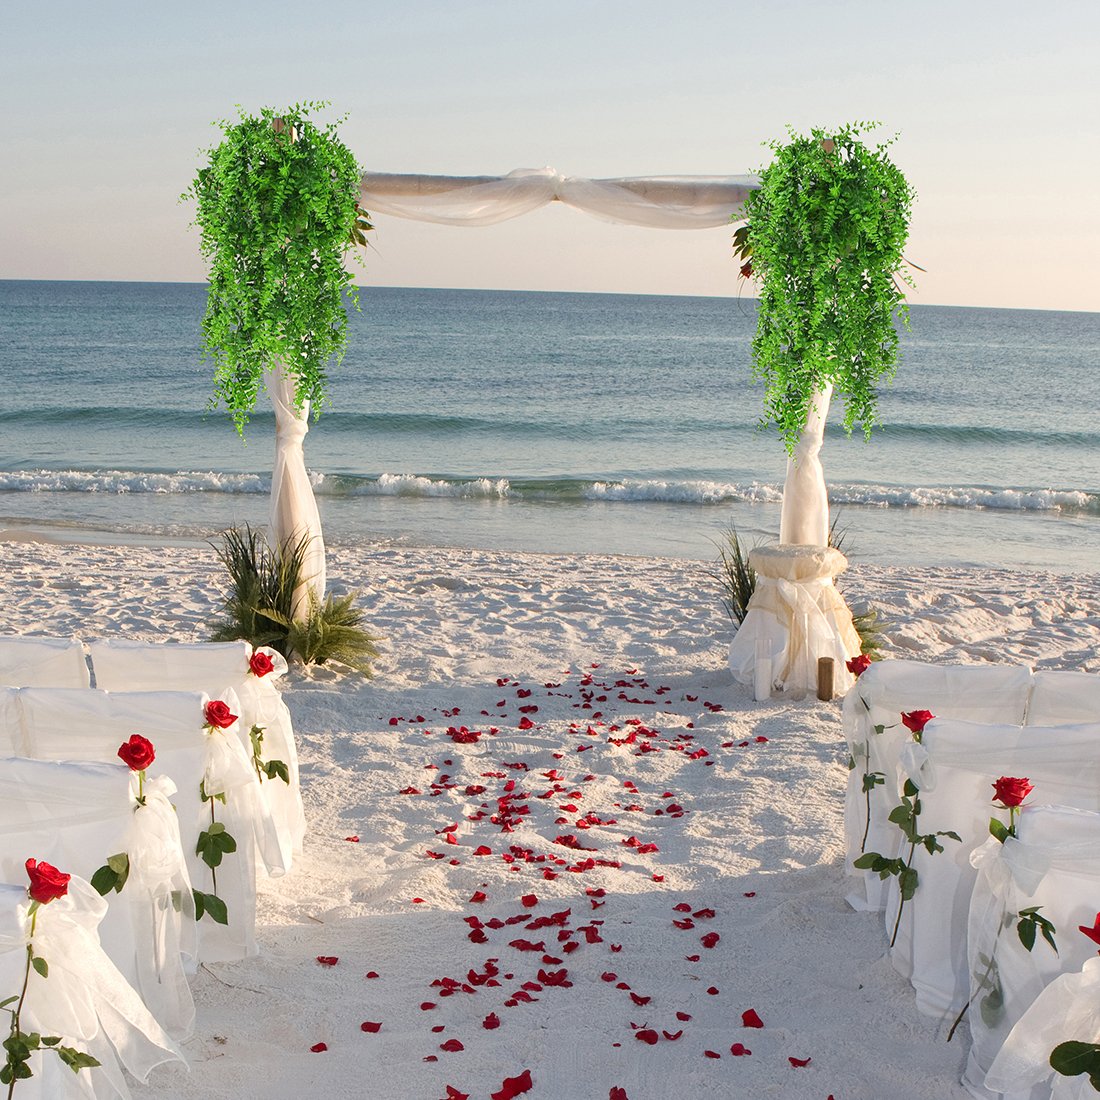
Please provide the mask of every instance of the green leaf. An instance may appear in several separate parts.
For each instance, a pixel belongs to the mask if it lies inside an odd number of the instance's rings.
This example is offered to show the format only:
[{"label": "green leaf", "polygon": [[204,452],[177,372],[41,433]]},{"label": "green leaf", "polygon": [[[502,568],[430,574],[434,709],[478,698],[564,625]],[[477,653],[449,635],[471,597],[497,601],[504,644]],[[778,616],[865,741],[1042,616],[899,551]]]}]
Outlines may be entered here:
[{"label": "green leaf", "polygon": [[281,760],[274,759],[267,762],[264,766],[264,770],[268,779],[272,779],[279,778],[289,786],[290,782],[289,770],[287,764]]},{"label": "green leaf", "polygon": [[206,896],[206,911],[213,921],[224,926],[228,924],[228,917],[226,904],[223,900],[212,894]]},{"label": "green leaf", "polygon": [[9,1005],[18,1001],[20,997],[17,995],[13,995],[1,1001],[0,1002],[0,1011]]},{"label": "green leaf", "polygon": [[61,1037],[57,1036],[50,1036],[48,1037],[43,1037],[41,1041],[42,1046],[47,1047],[54,1047],[61,1043]]},{"label": "green leaf", "polygon": [[858,869],[877,870],[876,863],[883,858],[877,853],[872,852],[861,855],[853,860],[853,866]]},{"label": "green leaf", "polygon": [[101,1063],[94,1057],[70,1047],[58,1047],[57,1053],[61,1060],[76,1073],[82,1069],[99,1067]]},{"label": "green leaf", "polygon": [[118,874],[108,865],[104,865],[94,872],[90,880],[90,884],[103,897],[112,890],[116,885],[118,881]]},{"label": "green leaf", "polygon": [[990,1029],[995,1028],[1000,1021],[1004,1014],[1003,995],[998,983],[992,990],[981,999],[980,1010],[983,1021]]},{"label": "green leaf", "polygon": [[989,830],[991,835],[1003,844],[1011,834],[1007,826],[996,817],[991,817],[989,825]]},{"label": "green leaf", "polygon": [[200,921],[205,911],[205,901],[206,895],[197,890],[192,889],[194,907],[195,909],[195,918],[196,922]]},{"label": "green leaf", "polygon": [[884,724],[876,724],[874,727],[874,734],[882,734],[886,728]]},{"label": "green leaf", "polygon": [[899,887],[902,900],[910,900],[915,894],[919,884],[919,876],[915,868],[907,867],[899,873]]},{"label": "green leaf", "polygon": [[39,956],[34,956],[31,960],[31,964],[35,971],[43,978],[47,978],[49,973],[49,969],[47,961],[43,958]]},{"label": "green leaf", "polygon": [[1073,1077],[1085,1073],[1092,1075],[1100,1073],[1100,1044],[1076,1041],[1067,1041],[1056,1046],[1049,1057],[1049,1063],[1056,1072],[1064,1076]]},{"label": "green leaf", "polygon": [[1036,939],[1037,929],[1034,921],[1022,920],[1017,924],[1018,936],[1021,943],[1028,952],[1032,952]]}]

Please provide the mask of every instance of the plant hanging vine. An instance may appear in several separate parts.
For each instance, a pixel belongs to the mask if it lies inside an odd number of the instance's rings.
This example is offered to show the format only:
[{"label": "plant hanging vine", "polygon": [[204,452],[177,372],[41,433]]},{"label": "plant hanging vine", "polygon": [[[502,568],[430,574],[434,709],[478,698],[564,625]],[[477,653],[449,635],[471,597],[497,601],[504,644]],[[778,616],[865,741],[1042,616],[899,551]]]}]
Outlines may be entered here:
[{"label": "plant hanging vine", "polygon": [[325,400],[326,368],[330,360],[341,361],[345,349],[347,322],[345,297],[358,308],[356,290],[343,264],[348,248],[365,243],[364,232],[371,228],[367,214],[358,207],[361,172],[351,151],[336,138],[336,123],[320,128],[308,120],[308,112],[327,106],[323,103],[303,103],[279,112],[265,107],[257,117],[242,113],[238,122],[220,121],[225,140],[209,151],[209,165],[200,170],[183,198],[195,199],[202,254],[210,264],[207,308],[202,324],[204,356],[214,361],[215,377],[214,405],[223,404],[242,433],[264,382],[265,373],[279,360],[295,378],[295,402],[299,409],[307,400],[317,406]]},{"label": "plant hanging vine", "polygon": [[789,130],[789,141],[771,143],[775,158],[761,174],[761,186],[744,203],[748,224],[736,231],[734,249],[744,263],[742,274],[756,278],[759,285],[758,327],[753,342],[754,374],[765,386],[763,425],[774,424],[790,452],[801,434],[815,393],[831,382],[844,402],[844,427],[848,433],[859,423],[868,437],[877,420],[877,381],[894,375],[898,358],[898,336],[893,323],[895,314],[907,325],[909,313],[895,276],[912,285],[902,267],[914,192],[886,154],[890,141],[870,149],[858,140],[860,133],[875,123],[855,123],[830,133],[815,129],[806,137]]}]

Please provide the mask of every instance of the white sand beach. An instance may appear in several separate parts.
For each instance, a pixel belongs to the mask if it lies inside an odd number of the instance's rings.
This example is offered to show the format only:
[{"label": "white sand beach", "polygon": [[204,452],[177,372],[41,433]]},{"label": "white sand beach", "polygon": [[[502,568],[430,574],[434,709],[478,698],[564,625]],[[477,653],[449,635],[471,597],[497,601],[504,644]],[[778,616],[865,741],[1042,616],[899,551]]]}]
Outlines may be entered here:
[{"label": "white sand beach", "polygon": [[[949,1022],[924,1018],[887,958],[881,916],[852,912],[844,900],[842,809],[847,769],[838,702],[755,701],[725,666],[731,630],[706,564],[672,560],[380,546],[330,549],[329,576],[334,588],[359,588],[384,649],[375,680],[293,671],[284,690],[298,736],[308,828],[305,856],[290,875],[261,883],[258,958],[203,968],[195,979],[196,1034],[185,1046],[191,1069],[160,1069],[133,1095],[161,1100],[325,1097],[376,1100],[486,1100],[495,1094],[555,1100],[664,1100],[703,1097],[863,1100],[943,1100],[967,1095],[957,1082],[967,1051],[966,1028],[947,1044]],[[1100,577],[966,569],[896,569],[855,565],[839,581],[849,604],[871,603],[889,620],[890,654],[943,663],[995,662],[1100,672]],[[220,602],[221,570],[211,549],[71,545],[5,540],[0,588],[7,632],[192,641],[204,639]],[[750,1009],[764,1026],[743,1026]]]}]

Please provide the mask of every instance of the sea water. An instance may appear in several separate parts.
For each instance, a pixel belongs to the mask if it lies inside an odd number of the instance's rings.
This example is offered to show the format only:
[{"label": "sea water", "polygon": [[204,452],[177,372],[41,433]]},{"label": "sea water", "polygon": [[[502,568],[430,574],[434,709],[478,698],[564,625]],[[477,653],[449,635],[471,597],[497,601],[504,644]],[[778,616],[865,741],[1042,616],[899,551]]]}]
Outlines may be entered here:
[{"label": "sea water", "polygon": [[[329,542],[398,541],[425,544],[712,558],[731,523],[749,543],[776,537],[786,454],[774,430],[760,430],[761,386],[751,378],[755,300],[567,293],[364,288],[359,313],[351,313],[348,356],[330,371],[329,400],[306,440],[306,453]],[[880,390],[881,421],[870,441],[845,435],[836,401],[822,454],[832,505],[852,560],[894,565],[977,564],[1070,571],[1100,570],[1100,313],[913,306],[896,379]],[[202,284],[0,281],[0,527],[27,528],[61,538],[199,542],[232,524],[266,522],[274,419],[263,399],[242,440],[223,411],[210,411],[211,371],[199,354]]]}]

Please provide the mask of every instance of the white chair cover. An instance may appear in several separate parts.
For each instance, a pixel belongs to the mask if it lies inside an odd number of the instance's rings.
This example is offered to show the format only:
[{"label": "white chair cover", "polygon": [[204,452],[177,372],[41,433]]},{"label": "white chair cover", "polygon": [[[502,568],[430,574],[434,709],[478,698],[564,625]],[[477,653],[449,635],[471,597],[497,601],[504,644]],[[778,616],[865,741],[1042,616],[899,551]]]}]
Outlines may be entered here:
[{"label": "white chair cover", "polygon": [[254,651],[248,642],[177,644],[110,639],[90,642],[89,648],[98,687],[114,692],[166,690],[203,691],[216,698],[229,689],[236,693],[241,709],[238,729],[246,752],[251,756],[249,732],[254,725],[263,728],[263,760],[283,760],[287,765],[291,783],[258,775],[263,796],[276,828],[281,851],[280,866],[272,869],[274,874],[291,867],[294,855],[301,853],[305,830],[305,819],[301,800],[298,758],[290,713],[275,682],[287,673],[287,661],[273,649],[261,647],[275,667],[262,678],[252,673],[248,662]]},{"label": "white chair cover", "polygon": [[0,755],[25,755],[26,752],[19,713],[17,688],[0,687]]},{"label": "white chair cover", "polygon": [[[925,709],[940,717],[1016,725],[1022,722],[1030,684],[1030,672],[1026,667],[968,666],[935,666],[905,659],[874,662],[860,677],[843,702],[843,729],[855,767],[849,773],[845,805],[846,869],[857,880],[846,900],[857,910],[882,911],[888,886],[874,873],[853,868],[852,861],[865,851],[893,857],[900,842],[900,833],[887,817],[901,797],[896,775],[899,755],[911,734],[901,723],[900,714]],[[868,796],[862,791],[864,776],[875,773],[885,778]]]},{"label": "white chair cover", "polygon": [[[205,893],[216,893],[228,906],[229,924],[221,927],[206,916],[198,923],[198,958],[202,961],[227,961],[255,954],[256,851],[274,868],[281,858],[275,828],[264,805],[256,776],[234,728],[209,732],[203,728],[206,696],[196,692],[122,692],[25,689],[20,698],[24,727],[32,755],[44,759],[117,759],[118,746],[136,731],[151,740],[157,756],[152,771],[170,776],[178,789],[175,800],[192,886]],[[195,852],[197,838],[210,825],[212,809],[238,844],[214,873]],[[200,786],[212,793],[225,792],[226,804],[201,801]],[[237,700],[228,692],[225,700],[237,714]]]},{"label": "white chair cover", "polygon": [[1028,725],[1057,725],[1100,722],[1100,676],[1093,673],[1060,671],[1042,671],[1034,674],[1026,719]]},{"label": "white chair cover", "polygon": [[15,882],[25,874],[24,861],[29,855],[89,880],[111,855],[127,853],[131,871],[122,892],[110,893],[105,917],[99,931],[105,952],[129,983],[137,989],[151,1013],[170,1035],[184,1040],[192,1033],[194,1007],[181,956],[195,956],[194,914],[190,882],[174,809],[169,800],[176,788],[166,776],[145,782],[145,806],[136,806],[136,777],[121,763],[75,763],[20,759],[0,760],[0,881]]},{"label": "white chair cover", "polygon": [[847,691],[853,680],[845,662],[859,653],[860,643],[849,612],[832,579],[847,567],[847,559],[834,548],[806,546],[755,547],[748,556],[758,578],[746,615],[730,645],[729,664],[734,677],[742,683],[753,683],[757,644],[762,641],[771,655],[775,684],[798,698],[817,688],[817,658],[834,658],[834,684],[838,692]]},{"label": "white chair cover", "polygon": [[0,636],[0,685],[19,687],[27,686],[85,688],[90,685],[90,677],[82,642],[76,638]]},{"label": "white chair cover", "polygon": [[[969,1015],[972,1044],[963,1082],[973,1095],[987,1100],[1004,1095],[1007,1100],[1043,1100],[1051,1094],[1046,1083],[1016,1084],[994,1093],[983,1087],[988,1072],[1010,1032],[1046,987],[1062,973],[1076,973],[1096,952],[1096,945],[1077,930],[1080,925],[1091,927],[1100,908],[1100,814],[1061,807],[1025,807],[1018,822],[1018,838],[1008,838],[1003,845],[991,837],[970,858],[978,873],[970,908],[968,947],[972,1000]],[[1021,944],[1015,927],[1020,910],[1041,905],[1041,915],[1054,924],[1057,955],[1040,936],[1030,952]]]},{"label": "white chair cover", "polygon": [[1068,1078],[1054,1073],[1049,1064],[1049,1055],[1055,1047],[1065,1041],[1100,1042],[1100,956],[1094,955],[1087,960],[1079,971],[1062,975],[1047,986],[1013,1028],[985,1078],[986,1089],[994,1095],[1015,1096],[1020,1089],[1033,1087],[1032,1095],[1053,1100],[1095,1100],[1096,1094],[1086,1075]]},{"label": "white chair cover", "polygon": [[[73,874],[66,895],[38,908],[33,939],[35,954],[47,960],[49,971],[46,979],[31,971],[21,1021],[24,1030],[61,1036],[67,1044],[98,1059],[102,1066],[74,1073],[54,1055],[38,1052],[31,1059],[32,1077],[19,1082],[17,1094],[22,1100],[113,1100],[130,1096],[122,1074],[122,1067],[143,1083],[154,1066],[184,1058],[101,948],[96,929],[108,905],[84,880]],[[25,970],[26,946],[30,940],[29,899],[25,885],[0,885],[0,999],[19,994]]]},{"label": "white chair cover", "polygon": [[[920,788],[921,812],[919,830],[922,834],[953,829],[963,840],[943,839],[945,851],[931,855],[919,848],[913,860],[921,879],[915,896],[904,906],[892,960],[899,972],[910,979],[916,991],[918,1008],[928,1015],[958,1012],[969,999],[967,932],[971,897],[977,873],[970,863],[970,854],[986,840],[990,818],[996,814],[1007,821],[1007,812],[993,806],[993,782],[1001,776],[1028,777],[1035,788],[1028,799],[1031,805],[1054,804],[1100,812],[1100,725],[1029,727],[981,724],[949,719],[932,721],[925,727],[920,744],[910,741],[901,754],[898,769]],[[887,929],[894,927],[899,899],[896,879],[890,878],[886,914]]]}]

